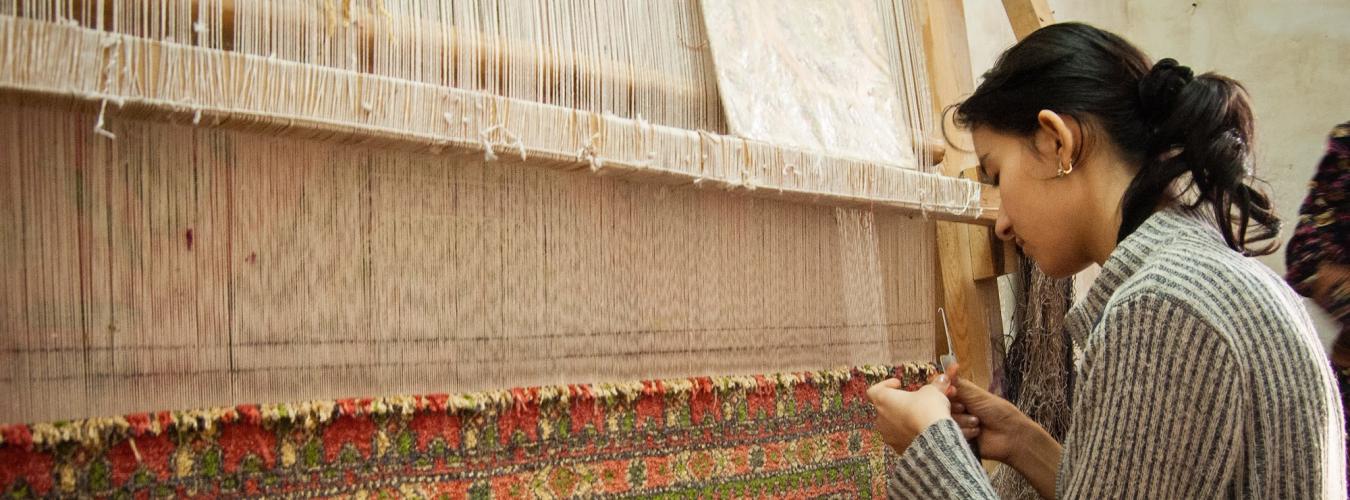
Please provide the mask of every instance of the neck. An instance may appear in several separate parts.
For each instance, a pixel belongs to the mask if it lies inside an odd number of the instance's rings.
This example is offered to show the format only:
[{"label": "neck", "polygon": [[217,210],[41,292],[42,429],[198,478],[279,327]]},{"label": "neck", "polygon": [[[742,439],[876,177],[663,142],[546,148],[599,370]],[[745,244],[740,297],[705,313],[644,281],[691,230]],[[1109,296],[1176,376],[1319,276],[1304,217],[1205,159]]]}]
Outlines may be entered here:
[{"label": "neck", "polygon": [[1099,265],[1103,265],[1117,246],[1117,238],[1122,222],[1121,203],[1125,192],[1133,179],[1133,171],[1122,165],[1103,165],[1107,168],[1094,169],[1099,175],[1087,180],[1092,183],[1095,202],[1091,204],[1091,215],[1088,219],[1090,225],[1087,244],[1090,258]]}]

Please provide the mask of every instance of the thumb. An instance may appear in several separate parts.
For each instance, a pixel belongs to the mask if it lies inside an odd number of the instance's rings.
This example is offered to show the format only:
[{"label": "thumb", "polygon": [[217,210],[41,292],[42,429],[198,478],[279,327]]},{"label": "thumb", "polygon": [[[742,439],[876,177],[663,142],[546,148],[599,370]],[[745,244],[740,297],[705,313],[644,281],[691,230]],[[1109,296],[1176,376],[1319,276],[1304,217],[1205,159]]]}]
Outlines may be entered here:
[{"label": "thumb", "polygon": [[930,381],[930,385],[939,390],[942,394],[950,396],[953,395],[954,388],[952,385],[952,379],[945,373],[943,374],[939,374]]},{"label": "thumb", "polygon": [[990,393],[976,384],[966,379],[958,379],[957,382],[959,389],[956,393],[956,400],[968,405],[977,404],[991,396]]}]

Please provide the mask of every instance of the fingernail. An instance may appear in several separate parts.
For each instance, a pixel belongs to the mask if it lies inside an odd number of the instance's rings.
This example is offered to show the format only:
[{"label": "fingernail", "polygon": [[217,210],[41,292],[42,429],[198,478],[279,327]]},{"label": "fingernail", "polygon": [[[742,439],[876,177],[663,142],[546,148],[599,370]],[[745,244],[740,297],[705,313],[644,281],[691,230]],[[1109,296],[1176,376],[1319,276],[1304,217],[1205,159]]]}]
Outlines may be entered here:
[{"label": "fingernail", "polygon": [[936,383],[941,384],[945,384],[950,383],[946,374],[941,374],[933,381]]}]

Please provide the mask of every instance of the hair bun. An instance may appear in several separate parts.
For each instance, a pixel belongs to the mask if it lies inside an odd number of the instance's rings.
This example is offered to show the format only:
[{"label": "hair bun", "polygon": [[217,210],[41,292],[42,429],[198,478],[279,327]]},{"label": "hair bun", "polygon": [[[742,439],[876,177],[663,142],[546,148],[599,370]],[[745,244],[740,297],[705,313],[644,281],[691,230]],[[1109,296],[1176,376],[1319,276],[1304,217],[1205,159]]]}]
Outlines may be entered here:
[{"label": "hair bun", "polygon": [[1155,125],[1166,119],[1174,108],[1177,98],[1183,87],[1194,80],[1194,74],[1189,67],[1180,65],[1175,59],[1165,58],[1155,63],[1151,70],[1142,78],[1139,84],[1139,96],[1145,122]]}]

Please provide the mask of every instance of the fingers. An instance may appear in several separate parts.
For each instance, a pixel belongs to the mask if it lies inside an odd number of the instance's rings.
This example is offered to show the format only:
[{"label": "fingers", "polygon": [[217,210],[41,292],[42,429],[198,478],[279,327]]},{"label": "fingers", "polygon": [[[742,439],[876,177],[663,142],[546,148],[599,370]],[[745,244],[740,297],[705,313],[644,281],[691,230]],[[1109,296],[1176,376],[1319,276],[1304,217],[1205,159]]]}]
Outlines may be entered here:
[{"label": "fingers", "polygon": [[978,428],[980,424],[978,418],[973,415],[965,414],[953,414],[952,418],[957,422],[960,427],[967,428]]},{"label": "fingers", "polygon": [[966,440],[972,440],[978,438],[980,434],[980,427],[961,427],[962,434]]},{"label": "fingers", "polygon": [[981,431],[980,423],[978,418],[972,415],[966,414],[953,414],[952,417],[957,423],[964,437],[968,440],[975,439],[980,435]]},{"label": "fingers", "polygon": [[952,386],[950,390],[946,392],[949,397],[955,397],[960,385],[960,363],[956,362],[950,365],[944,372],[949,376],[952,383]]},{"label": "fingers", "polygon": [[867,391],[867,395],[870,401],[877,404],[886,390],[896,390],[901,389],[902,386],[901,381],[895,378],[890,378],[872,385]]},{"label": "fingers", "polygon": [[951,416],[957,423],[962,432],[963,436],[968,440],[977,438],[981,434],[981,429],[979,419],[973,415],[965,414],[959,414],[955,413]]},{"label": "fingers", "polygon": [[942,384],[935,380],[934,382],[924,386],[912,393],[907,393],[912,400],[923,405],[927,408],[937,411],[940,409],[941,416],[948,416],[951,414],[950,410],[951,400],[943,391]]},{"label": "fingers", "polygon": [[962,403],[953,401],[952,403],[951,410],[953,414],[957,414],[966,413],[966,406]]},{"label": "fingers", "polygon": [[951,397],[955,395],[955,387],[947,374],[943,373],[944,374],[939,374],[931,380],[929,385],[939,390],[944,395]]}]

